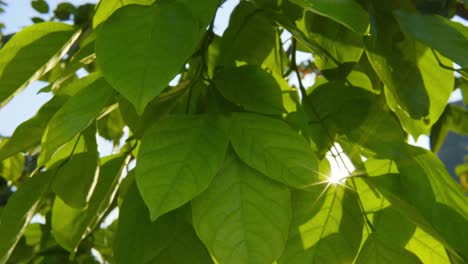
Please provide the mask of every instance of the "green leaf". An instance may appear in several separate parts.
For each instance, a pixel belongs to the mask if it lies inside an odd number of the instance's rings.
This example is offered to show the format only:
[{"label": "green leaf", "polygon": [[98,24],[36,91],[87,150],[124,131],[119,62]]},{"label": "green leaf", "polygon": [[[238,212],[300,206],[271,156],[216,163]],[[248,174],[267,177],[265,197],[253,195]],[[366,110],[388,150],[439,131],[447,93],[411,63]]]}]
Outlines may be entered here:
[{"label": "green leaf", "polygon": [[128,192],[121,208],[120,213],[118,228],[115,239],[114,252],[115,259],[117,264],[138,263],[157,263],[178,264],[183,263],[206,264],[213,263],[209,254],[204,246],[197,237],[191,225],[186,222],[184,209],[171,212],[162,216],[154,222],[151,222],[148,210],[138,191],[137,187],[134,183]]},{"label": "green leaf", "polygon": [[[236,7],[231,15],[229,22],[229,26],[223,34],[220,43],[220,52],[219,65],[232,67],[242,63],[261,66],[265,64],[270,53],[274,50],[275,46],[277,32],[273,21],[267,16],[258,11],[253,3],[246,1],[241,1]],[[272,70],[276,69],[270,65],[264,65]],[[252,41],[254,39],[257,41]]]},{"label": "green leaf", "polygon": [[93,27],[96,28],[103,22],[109,18],[116,10],[126,5],[134,4],[141,5],[150,5],[156,0],[121,0],[117,1],[113,0],[101,0],[98,5],[96,9],[96,12],[93,17]]},{"label": "green leaf", "polygon": [[33,25],[26,28],[15,34],[0,51],[0,107],[4,106],[13,96],[24,88],[30,83],[36,80],[56,65],[60,59],[70,48],[81,32],[79,30],[76,34],[74,27],[62,23],[52,22],[46,22]]},{"label": "green leaf", "polygon": [[210,24],[214,18],[214,16],[220,2],[219,0],[201,0],[197,1],[187,0],[175,0],[180,3],[181,3],[190,10],[194,18],[196,18],[198,21],[199,32],[200,36],[204,34],[207,28]]},{"label": "green leaf", "polygon": [[[319,128],[323,125],[329,130],[343,133],[351,130],[356,127],[360,126],[365,120],[369,112],[372,100],[375,100],[372,94],[360,88],[348,86],[343,81],[333,81],[329,82],[320,83],[316,86],[314,86],[312,91],[305,99],[307,103],[303,107],[309,115],[310,123]],[[317,138],[317,141],[321,140]]]},{"label": "green leaf", "polygon": [[447,251],[441,243],[425,232],[421,229],[417,228],[413,236],[410,241],[406,245],[406,249],[414,253],[423,263],[428,264],[441,264],[445,263],[447,264],[451,263],[447,255]]},{"label": "green leaf", "polygon": [[341,81],[333,81],[331,82],[322,82],[313,87],[311,92],[304,101],[304,109],[308,114],[310,121],[310,128],[312,132],[312,138],[316,141],[321,144],[321,148],[329,149],[336,133],[346,135],[348,139],[366,149],[373,155],[377,154],[387,158],[390,157],[400,156],[405,136],[397,120],[386,106],[385,99],[383,96],[376,96],[365,90],[357,87],[351,87],[346,85]]},{"label": "green leaf", "polygon": [[468,135],[468,110],[461,106],[453,105],[447,105],[446,109],[444,114],[446,118],[446,124],[447,128],[461,135]]},{"label": "green leaf", "polygon": [[314,40],[333,57],[333,61],[331,58],[322,59],[321,56],[316,56],[315,61],[316,65],[323,73],[325,76],[327,69],[332,69],[338,67],[337,62],[340,64],[347,63],[357,62],[364,50],[363,42],[360,34],[352,31],[329,18],[311,13],[306,13],[305,17],[306,29],[307,27],[309,37]]},{"label": "green leaf", "polygon": [[425,118],[429,115],[430,105],[429,96],[424,84],[424,80],[421,71],[418,67],[419,52],[417,48],[419,45],[414,39],[407,37],[401,32],[397,23],[388,10],[381,10],[388,7],[383,5],[378,7],[379,13],[373,15],[374,22],[371,36],[364,37],[365,48],[370,62],[378,75],[384,84],[388,93],[391,93],[400,108],[412,118],[418,120]]},{"label": "green leaf", "polygon": [[0,237],[0,263],[6,263],[26,228],[32,218],[38,209],[44,197],[49,190],[51,178],[53,175],[53,171],[47,171],[45,172],[41,172],[26,181],[10,198],[6,206],[3,210],[0,219],[0,233],[2,234]]},{"label": "green leaf", "polygon": [[80,91],[74,96],[70,98],[56,114],[52,118],[48,124],[42,140],[43,149],[38,162],[41,165],[45,164],[56,151],[59,148],[72,139],[75,135],[79,133],[89,126],[93,120],[110,101],[110,100],[114,95],[114,91],[103,78],[99,78]]},{"label": "green leaf", "polygon": [[[410,36],[430,47],[435,49],[448,58],[464,68],[468,67],[468,58],[466,48],[468,45],[468,28],[462,24],[437,15],[423,15],[399,10],[394,12],[395,16],[403,31]],[[444,63],[444,65],[451,67],[452,63]]]},{"label": "green leaf", "polygon": [[416,227],[413,223],[409,222],[405,215],[400,212],[396,209],[390,206],[378,211],[374,215],[373,223],[374,229],[372,235],[378,236],[384,243],[390,246],[404,248],[413,235],[415,231]]},{"label": "green leaf", "polygon": [[240,263],[271,263],[279,257],[287,239],[291,211],[289,190],[282,184],[274,182],[245,164],[234,154],[230,152],[221,171],[215,178],[208,189],[192,201],[193,221],[196,232],[214,257],[221,263],[231,264]]},{"label": "green leaf", "polygon": [[228,138],[225,131],[221,126],[222,121],[214,117],[201,115],[203,116],[171,116],[163,119],[145,132],[138,155],[138,164],[136,168],[136,181],[143,198],[149,209],[153,221],[163,214],[179,207],[191,200],[207,188],[212,179],[222,166],[228,143]]},{"label": "green leaf", "polygon": [[288,87],[288,84],[281,78],[276,78],[264,70],[257,66],[252,66],[246,65],[241,67],[231,68],[225,68],[215,74],[214,82],[217,88],[226,99],[243,107],[247,110],[267,114],[280,114],[286,112],[283,106],[282,93],[282,87]]},{"label": "green leaf", "polygon": [[23,154],[18,154],[14,156],[12,156],[0,162],[0,177],[4,178],[6,180],[14,183],[19,179],[20,179],[23,174],[24,169],[25,165],[25,158]]},{"label": "green leaf", "polygon": [[[98,155],[95,135],[94,133],[85,138],[87,151],[72,155],[66,158],[66,161],[58,161],[57,173],[52,186],[53,191],[66,203],[70,206],[76,208],[84,208],[89,200],[95,186],[98,175]],[[66,162],[63,165],[62,162]]]},{"label": "green leaf", "polygon": [[440,241],[454,250],[464,259],[468,259],[468,252],[464,242],[465,238],[468,234],[468,228],[466,224],[468,217],[468,204],[466,196],[464,195],[459,186],[448,173],[439,159],[431,152],[421,149],[413,147],[408,147],[405,156],[395,161],[401,174],[391,174],[374,178],[370,178],[370,181],[400,210],[406,214],[422,228],[427,232],[434,236]]},{"label": "green leaf", "polygon": [[413,264],[422,263],[417,256],[410,252],[402,248],[388,246],[381,238],[375,235],[370,235],[364,244],[356,260],[355,264],[380,263],[389,264],[393,263],[406,264]]},{"label": "green leaf", "polygon": [[[431,127],[435,124],[442,114],[446,106],[454,87],[454,75],[453,71],[441,68],[438,64],[437,60],[432,51],[428,48],[426,48],[415,42],[415,47],[417,52],[420,53],[417,63],[430,103],[429,114],[426,120],[415,120],[408,116],[399,106],[392,93],[387,88],[386,93],[388,104],[397,115],[404,129],[415,138],[417,138],[422,134],[429,134]],[[444,63],[451,66],[452,62],[438,55],[439,59]]]},{"label": "green leaf", "polygon": [[54,13],[55,17],[62,21],[69,20],[71,15],[75,13],[76,9],[76,7],[72,4],[68,2],[62,2],[60,3],[59,3],[54,11]]},{"label": "green leaf", "polygon": [[241,159],[247,164],[265,175],[275,180],[296,188],[306,188],[317,181],[317,177],[318,161],[316,155],[306,140],[283,121],[254,114],[242,113],[236,113],[232,115],[230,131],[230,138],[232,146]]},{"label": "green leaf", "polygon": [[75,252],[81,241],[93,231],[102,219],[109,208],[116,194],[121,181],[121,173],[126,159],[125,155],[120,154],[103,158],[97,183],[92,196],[91,196],[88,207],[84,209],[76,209],[69,206],[60,199],[56,197],[52,211],[52,231],[56,240],[62,247],[71,252]]},{"label": "green leaf", "polygon": [[119,110],[120,109],[114,109],[108,114],[101,118],[98,122],[98,130],[100,135],[104,138],[113,142],[114,146],[118,146],[122,137],[124,133],[123,129],[124,129],[125,125],[124,121]]},{"label": "green leaf", "polygon": [[11,138],[10,138],[0,146],[0,161],[15,154],[21,152],[26,151],[40,144],[44,132],[49,121],[52,117],[65,102],[68,98],[65,96],[56,96],[42,106],[34,117],[24,122],[16,128]]},{"label": "green leaf", "polygon": [[74,80],[67,84],[54,91],[56,94],[61,95],[73,96],[84,89],[100,79],[102,79],[102,74],[98,73],[92,73],[87,76],[83,78]]},{"label": "green leaf", "polygon": [[137,113],[135,108],[126,100],[122,98],[119,102],[119,108],[123,119],[136,138],[140,139],[143,135],[146,129],[150,127],[161,119],[169,115],[174,109],[181,96],[186,92],[188,83],[184,82],[163,93],[155,99],[150,102],[141,116]]},{"label": "green leaf", "polygon": [[49,12],[49,6],[47,2],[43,0],[33,0],[31,3],[31,5],[37,12],[45,14]]},{"label": "green leaf", "polygon": [[147,6],[130,5],[120,8],[106,21],[97,33],[96,46],[96,52],[97,60],[107,81],[127,99],[134,105],[138,113],[142,114],[146,105],[163,90],[182,68],[184,64],[195,48],[199,40],[199,31],[196,20],[185,6],[176,2],[164,3]]},{"label": "green leaf", "polygon": [[356,194],[350,190],[339,186],[328,186],[324,185],[317,185],[309,191],[296,190],[291,193],[292,207],[293,217],[291,222],[288,241],[285,249],[281,257],[278,262],[279,264],[288,263],[294,264],[309,263],[348,263],[352,262],[359,249],[363,228],[363,218],[361,214]]},{"label": "green leaf", "polygon": [[328,17],[345,26],[359,34],[363,34],[367,31],[369,23],[369,17],[367,12],[361,6],[357,1],[351,0],[330,1],[324,0],[292,0],[291,2],[295,3],[301,6],[305,9],[326,17]]}]

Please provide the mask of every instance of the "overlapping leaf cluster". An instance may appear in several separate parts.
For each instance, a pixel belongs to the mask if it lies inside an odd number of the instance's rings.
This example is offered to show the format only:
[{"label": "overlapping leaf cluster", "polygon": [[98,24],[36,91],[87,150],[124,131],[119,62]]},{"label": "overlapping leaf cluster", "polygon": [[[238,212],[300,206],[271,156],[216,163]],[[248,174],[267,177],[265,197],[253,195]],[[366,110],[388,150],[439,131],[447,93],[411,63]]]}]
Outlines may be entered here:
[{"label": "overlapping leaf cluster", "polygon": [[[468,263],[468,200],[437,157],[430,151],[407,145],[408,135],[431,134],[432,149],[437,150],[449,130],[467,134],[465,109],[446,105],[453,88],[466,87],[468,64],[468,28],[450,20],[456,8],[465,10],[466,5],[454,1],[302,0],[269,0],[239,1],[230,18],[228,27],[221,37],[214,33],[216,15],[223,3],[217,0],[102,0],[95,6],[79,7],[64,3],[55,10],[53,19],[64,21],[74,18],[74,26],[59,22],[39,22],[16,33],[0,50],[0,107],[33,81],[42,80],[50,84],[41,91],[53,97],[30,119],[18,126],[12,136],[3,140],[0,145],[1,175],[15,190],[4,207],[0,207],[0,263],[94,263],[99,261],[109,263],[218,263],[222,264],[257,263]],[[346,179],[331,183],[327,153],[338,144],[344,149],[335,159],[350,158],[355,168]],[[296,54],[300,51],[310,53],[315,57],[308,65],[315,74],[315,84],[308,88],[302,83],[303,65],[298,65]],[[99,153],[97,135],[113,142],[116,154],[104,157]],[[41,13],[48,13],[47,2],[35,0],[32,6]],[[41,216],[46,220],[31,224],[31,218]],[[76,75],[83,68],[87,75]],[[126,127],[130,132],[123,142]]]}]

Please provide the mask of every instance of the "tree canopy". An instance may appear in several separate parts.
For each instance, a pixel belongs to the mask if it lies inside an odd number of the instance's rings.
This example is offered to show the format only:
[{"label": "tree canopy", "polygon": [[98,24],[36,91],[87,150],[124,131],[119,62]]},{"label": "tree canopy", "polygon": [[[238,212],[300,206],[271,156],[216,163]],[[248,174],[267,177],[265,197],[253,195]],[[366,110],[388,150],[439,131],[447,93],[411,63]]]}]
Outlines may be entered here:
[{"label": "tree canopy", "polygon": [[[459,87],[468,102],[468,27],[450,19],[456,16],[467,19],[467,0],[339,0],[239,0],[222,35],[215,34],[215,19],[225,0],[106,0],[78,6],[63,1],[53,11],[45,0],[32,0],[31,5],[38,13],[31,25],[12,35],[0,35],[0,109],[35,80],[49,83],[39,92],[52,95],[33,117],[18,126],[12,135],[0,140],[0,263],[159,263],[170,264],[197,263],[242,264],[379,263],[468,263],[468,198],[435,154],[449,131],[468,135],[468,113],[465,108],[448,104],[449,96]],[[431,150],[408,145],[408,136],[430,135]],[[107,156],[97,151],[103,137],[114,145],[113,154]],[[337,176],[329,162],[340,164],[346,175]],[[299,53],[312,55],[310,60],[298,61]],[[303,78],[313,78],[310,88]]]}]

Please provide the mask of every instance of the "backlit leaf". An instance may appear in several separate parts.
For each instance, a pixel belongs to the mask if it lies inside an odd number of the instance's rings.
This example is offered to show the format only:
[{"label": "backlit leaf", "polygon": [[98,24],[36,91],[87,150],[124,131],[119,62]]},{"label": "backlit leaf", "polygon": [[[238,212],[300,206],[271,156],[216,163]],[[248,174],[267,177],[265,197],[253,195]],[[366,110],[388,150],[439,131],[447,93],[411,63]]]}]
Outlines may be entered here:
[{"label": "backlit leaf", "polygon": [[56,65],[62,56],[66,53],[73,43],[79,37],[79,32],[75,35],[75,30],[72,26],[56,22],[49,22],[32,25],[26,28],[14,35],[0,51],[0,107],[4,106],[15,94],[23,89],[30,83],[36,80]]},{"label": "backlit leaf", "polygon": [[218,119],[214,117],[202,115],[204,116],[171,116],[161,120],[151,128],[147,130],[142,140],[142,145],[138,154],[138,164],[136,168],[136,181],[142,196],[150,211],[151,219],[155,220],[160,216],[183,205],[205,190],[222,165],[227,147],[228,138]]},{"label": "backlit leaf", "polygon": [[329,0],[292,0],[292,2],[296,3],[304,8],[320,15],[328,17],[358,33],[363,34],[367,30],[369,23],[369,18],[368,14],[361,6],[357,1],[353,0],[327,1]]},{"label": "backlit leaf", "polygon": [[293,215],[287,244],[282,256],[278,262],[279,264],[324,263],[347,263],[352,261],[357,253],[361,240],[363,225],[363,218],[360,212],[357,196],[351,191],[342,187],[323,184],[314,186],[310,191],[297,190],[292,192],[291,198]]},{"label": "backlit leaf", "polygon": [[[423,15],[415,13],[411,13],[402,11],[395,11],[395,16],[403,31],[407,34],[420,41],[426,45],[437,50],[446,57],[452,60],[463,68],[468,67],[468,58],[466,48],[468,45],[468,28],[462,24],[437,15]],[[451,63],[445,63],[443,64],[450,67]]]},{"label": "backlit leaf", "polygon": [[121,181],[121,172],[126,158],[125,155],[119,154],[103,159],[99,173],[100,175],[93,193],[90,199],[88,207],[83,209],[78,209],[70,207],[60,199],[56,197],[52,213],[52,228],[55,238],[60,245],[71,252],[75,251],[80,243],[97,225],[107,211],[115,196],[119,185]]},{"label": "backlit leaf", "polygon": [[103,78],[98,78],[88,86],[81,90],[74,96],[68,100],[52,118],[48,124],[42,140],[43,149],[39,159],[39,164],[44,165],[55,152],[59,148],[72,139],[77,134],[87,128],[100,112],[110,101],[110,100],[114,95],[114,91]]},{"label": "backlit leaf", "polygon": [[288,84],[281,79],[279,80],[275,79],[271,74],[257,66],[249,66],[248,65],[235,68],[227,68],[223,69],[215,75],[214,83],[223,96],[232,102],[240,105],[247,110],[267,114],[280,114],[286,111],[283,106],[281,86],[288,86]]},{"label": "backlit leaf", "polygon": [[141,114],[147,104],[163,90],[182,68],[185,62],[194,50],[199,40],[197,21],[185,6],[176,2],[164,3],[149,6],[129,5],[119,9],[105,22],[97,33],[96,46],[96,52],[97,60],[107,81],[136,107],[137,112]]},{"label": "backlit leaf", "polygon": [[269,177],[275,180],[296,188],[306,188],[317,181],[318,161],[316,155],[306,140],[283,121],[255,114],[241,113],[237,113],[232,115],[230,134],[231,143],[234,149],[239,156],[245,163]]},{"label": "backlit leaf", "polygon": [[240,263],[271,263],[281,254],[287,238],[290,218],[290,199],[287,187],[279,183],[274,182],[245,164],[234,154],[230,152],[221,171],[215,178],[208,189],[192,202],[194,227],[199,236],[219,263],[233,264]]},{"label": "backlit leaf", "polygon": [[384,263],[385,264],[397,263],[404,264],[422,264],[421,260],[415,255],[409,251],[401,248],[388,246],[388,245],[384,243],[382,239],[375,235],[371,235],[366,241],[363,246],[355,263],[358,264]]}]

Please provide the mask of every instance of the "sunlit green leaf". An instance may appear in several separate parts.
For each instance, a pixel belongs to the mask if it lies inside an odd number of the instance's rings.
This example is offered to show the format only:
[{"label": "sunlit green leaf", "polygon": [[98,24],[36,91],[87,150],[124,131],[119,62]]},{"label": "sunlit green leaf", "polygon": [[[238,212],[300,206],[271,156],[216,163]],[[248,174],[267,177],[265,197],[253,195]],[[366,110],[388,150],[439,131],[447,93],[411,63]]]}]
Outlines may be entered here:
[{"label": "sunlit green leaf", "polygon": [[230,132],[230,138],[232,146],[241,159],[247,164],[267,176],[273,179],[294,187],[305,188],[311,185],[317,181],[317,177],[318,161],[316,155],[307,142],[302,136],[297,133],[283,121],[254,114],[241,113],[237,113],[232,116]]},{"label": "sunlit green leaf", "polygon": [[23,171],[25,167],[25,158],[23,154],[18,154],[14,156],[12,156],[0,162],[0,177],[1,177],[8,181],[15,182],[23,175]]},{"label": "sunlit green leaf", "polygon": [[74,27],[62,23],[54,22],[49,22],[45,23],[41,23],[30,26],[17,33],[0,51],[0,107],[4,106],[15,94],[23,89],[30,83],[36,80],[49,70],[54,67],[64,53],[68,50],[79,35],[75,33]]},{"label": "sunlit green leaf", "polygon": [[412,118],[417,120],[426,118],[429,114],[430,102],[427,90],[426,90],[423,77],[417,63],[420,55],[417,51],[419,44],[413,39],[404,35],[401,31],[397,23],[388,9],[393,7],[391,2],[387,4],[375,6],[380,13],[373,16],[374,21],[370,36],[365,37],[364,41],[367,54],[372,65],[378,75],[382,80],[388,92],[392,94],[400,108]]},{"label": "sunlit green leaf", "polygon": [[[415,120],[408,116],[400,107],[391,92],[387,89],[386,91],[387,101],[389,105],[399,118],[403,128],[415,138],[422,134],[429,134],[431,126],[437,121],[442,114],[451,94],[453,90],[454,74],[451,70],[444,69],[439,66],[436,58],[431,50],[418,44],[415,44],[416,49],[421,53],[417,62],[429,99],[430,106],[427,120]],[[447,64],[451,64],[450,61],[438,55],[441,61]]]},{"label": "sunlit green leaf", "polygon": [[121,0],[117,1],[113,0],[101,0],[98,5],[96,11],[96,12],[93,17],[93,24],[94,28],[96,28],[103,22],[109,18],[115,11],[123,6],[132,4],[143,5],[150,5],[156,0]]},{"label": "sunlit green leaf", "polygon": [[98,78],[88,86],[79,91],[78,93],[67,101],[52,118],[48,124],[42,140],[43,151],[41,153],[39,160],[39,164],[44,165],[55,152],[59,148],[91,124],[94,118],[96,118],[105,105],[109,103],[114,94],[113,90],[103,78]]},{"label": "sunlit green leaf", "polygon": [[375,235],[371,235],[366,241],[363,246],[356,260],[355,264],[388,263],[415,264],[422,263],[417,256],[409,251],[402,248],[394,247],[388,245],[379,237]]},{"label": "sunlit green leaf", "polygon": [[230,152],[221,171],[215,178],[207,190],[192,202],[194,227],[199,236],[219,263],[233,264],[238,263],[270,263],[280,256],[287,238],[290,218],[290,199],[287,187],[279,183],[274,182],[245,164],[234,154]]},{"label": "sunlit green leaf", "polygon": [[408,214],[408,216],[427,232],[446,243],[463,258],[467,259],[468,254],[464,242],[468,229],[465,224],[468,218],[468,207],[467,199],[460,188],[446,170],[443,164],[431,152],[413,147],[407,148],[406,156],[395,161],[401,174],[391,174],[370,179],[379,189],[399,210]]},{"label": "sunlit green leaf", "polygon": [[142,140],[142,145],[138,154],[139,161],[136,170],[136,181],[145,202],[150,210],[151,219],[155,220],[163,214],[179,207],[186,203],[205,190],[222,165],[228,142],[228,138],[220,123],[223,121],[211,116],[174,116],[163,119],[147,131]]},{"label": "sunlit green leaf", "polygon": [[[395,16],[403,31],[428,46],[435,49],[448,58],[452,60],[463,68],[468,67],[468,58],[466,48],[468,45],[468,28],[462,24],[437,15],[423,15],[415,13],[411,13],[402,11],[395,11]],[[442,63],[445,65],[451,67],[451,63]]]},{"label": "sunlit green leaf", "polygon": [[440,242],[439,242],[421,229],[417,228],[411,240],[407,243],[405,248],[410,251],[417,255],[422,262],[426,264],[447,264],[451,263],[447,254],[446,250]]},{"label": "sunlit green leaf", "polygon": [[96,52],[97,60],[107,81],[136,107],[137,112],[141,114],[148,103],[161,92],[183,67],[184,63],[194,50],[199,40],[197,21],[185,6],[176,2],[164,3],[148,6],[130,5],[118,9],[103,25],[97,33],[96,46]]}]

